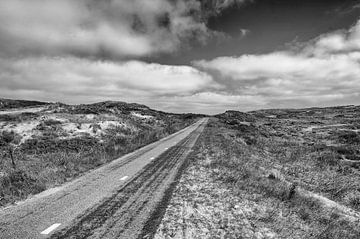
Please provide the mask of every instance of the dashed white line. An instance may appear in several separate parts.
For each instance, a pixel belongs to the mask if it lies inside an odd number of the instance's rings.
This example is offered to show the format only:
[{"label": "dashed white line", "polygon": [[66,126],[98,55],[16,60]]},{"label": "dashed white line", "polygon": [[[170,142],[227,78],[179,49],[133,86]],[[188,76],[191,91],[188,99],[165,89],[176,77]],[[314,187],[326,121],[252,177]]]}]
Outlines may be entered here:
[{"label": "dashed white line", "polygon": [[127,179],[128,177],[129,176],[125,176],[123,177],[119,180],[123,181]]},{"label": "dashed white line", "polygon": [[52,225],[40,233],[40,234],[47,235],[57,228],[61,225],[60,223],[56,223]]},{"label": "dashed white line", "polygon": [[154,157],[149,158],[152,160],[156,158]]}]

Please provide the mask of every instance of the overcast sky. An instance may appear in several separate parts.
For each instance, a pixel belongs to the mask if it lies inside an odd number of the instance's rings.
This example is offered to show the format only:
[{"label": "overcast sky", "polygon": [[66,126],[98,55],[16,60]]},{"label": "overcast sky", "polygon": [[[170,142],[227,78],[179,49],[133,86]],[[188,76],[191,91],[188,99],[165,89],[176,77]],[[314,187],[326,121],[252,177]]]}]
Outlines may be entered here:
[{"label": "overcast sky", "polygon": [[0,97],[6,98],[57,101],[73,104],[112,100],[141,103],[160,110],[178,112],[216,113],[231,109],[245,111],[267,108],[301,107],[360,104],[360,2],[356,0],[162,0],[0,0]]}]

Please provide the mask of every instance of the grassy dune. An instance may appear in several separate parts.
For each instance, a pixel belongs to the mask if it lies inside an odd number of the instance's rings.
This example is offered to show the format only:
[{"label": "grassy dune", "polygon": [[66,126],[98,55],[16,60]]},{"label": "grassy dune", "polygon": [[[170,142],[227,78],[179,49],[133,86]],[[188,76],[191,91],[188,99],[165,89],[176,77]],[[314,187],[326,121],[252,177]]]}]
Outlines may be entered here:
[{"label": "grassy dune", "polygon": [[[15,202],[54,186],[59,185],[103,164],[177,131],[193,123],[199,116],[193,115],[170,114],[153,110],[143,105],[129,104],[118,102],[104,102],[90,105],[69,106],[61,104],[53,104],[44,108],[38,112],[25,112],[0,115],[0,166],[0,206]],[[9,143],[6,139],[10,134],[12,138]],[[15,164],[12,164],[11,158],[13,158]]]}]

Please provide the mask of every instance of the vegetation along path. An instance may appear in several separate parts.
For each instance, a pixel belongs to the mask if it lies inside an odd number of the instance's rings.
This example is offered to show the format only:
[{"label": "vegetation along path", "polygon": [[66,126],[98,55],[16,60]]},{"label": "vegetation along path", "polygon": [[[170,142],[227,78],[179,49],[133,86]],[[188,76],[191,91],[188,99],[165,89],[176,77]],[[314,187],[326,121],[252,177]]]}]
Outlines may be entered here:
[{"label": "vegetation along path", "polygon": [[0,210],[0,238],[131,238],[141,237],[154,233],[157,215],[162,211],[162,207],[182,169],[188,155],[207,122],[207,119],[202,119],[194,124],[164,139],[149,145],[93,171],[61,187],[50,189],[18,205]]}]

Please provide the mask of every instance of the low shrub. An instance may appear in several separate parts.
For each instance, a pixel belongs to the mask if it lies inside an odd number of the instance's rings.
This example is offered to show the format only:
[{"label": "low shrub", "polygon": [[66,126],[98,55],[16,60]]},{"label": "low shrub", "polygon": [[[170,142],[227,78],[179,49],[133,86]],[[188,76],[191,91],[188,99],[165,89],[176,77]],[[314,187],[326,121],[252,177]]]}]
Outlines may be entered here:
[{"label": "low shrub", "polygon": [[338,137],[339,137],[339,141],[342,143],[349,144],[359,144],[360,142],[360,136],[357,132],[351,131],[343,131],[345,132],[341,132]]},{"label": "low shrub", "polygon": [[62,122],[54,119],[48,119],[43,122],[46,126],[50,126],[62,124],[60,123]]},{"label": "low shrub", "polygon": [[82,150],[86,151],[98,145],[98,139],[91,137],[79,137],[67,139],[60,139],[47,135],[51,137],[43,137],[30,139],[26,140],[23,144],[22,143],[20,149],[23,153],[32,154],[41,154],[57,152],[79,152]]},{"label": "low shrub", "polygon": [[338,156],[335,152],[329,151],[325,152],[322,152],[317,158],[317,166],[321,168],[324,168],[328,166],[334,167],[339,165],[340,161]]},{"label": "low shrub", "polygon": [[25,171],[21,170],[15,170],[11,171],[0,178],[0,206],[5,204],[9,202],[13,202],[16,200],[22,199],[30,194],[35,194],[40,192],[45,189],[45,185],[40,182],[36,179],[29,176]]},{"label": "low shrub", "polygon": [[318,236],[317,234],[315,238],[320,239],[356,239],[360,238],[360,231],[359,227],[356,227],[349,222],[345,220],[335,220],[330,223],[329,222],[327,226]]}]

